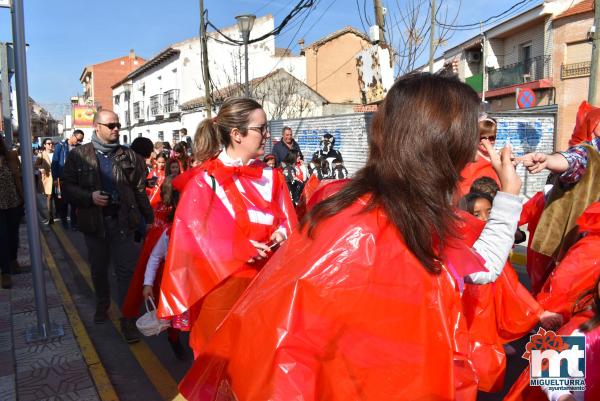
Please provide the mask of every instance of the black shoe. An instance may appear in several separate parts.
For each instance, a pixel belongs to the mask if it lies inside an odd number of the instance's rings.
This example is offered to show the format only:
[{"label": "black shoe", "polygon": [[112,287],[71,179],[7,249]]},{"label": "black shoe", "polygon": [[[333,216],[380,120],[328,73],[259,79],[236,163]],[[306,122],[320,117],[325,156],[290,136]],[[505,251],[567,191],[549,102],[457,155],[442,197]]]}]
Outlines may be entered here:
[{"label": "black shoe", "polygon": [[178,337],[177,339],[174,343],[169,340],[169,343],[175,355],[175,357],[179,360],[185,360],[185,351]]},{"label": "black shoe", "polygon": [[124,338],[126,342],[130,344],[138,342],[140,339],[139,332],[137,328],[133,319],[121,318],[121,331]]},{"label": "black shoe", "polygon": [[108,307],[104,305],[97,305],[96,310],[94,316],[94,323],[98,324],[102,324],[103,323],[107,320],[108,316],[107,311],[108,313]]},{"label": "black shoe", "polygon": [[10,274],[1,274],[1,287],[4,289],[10,289],[12,286],[12,279]]}]

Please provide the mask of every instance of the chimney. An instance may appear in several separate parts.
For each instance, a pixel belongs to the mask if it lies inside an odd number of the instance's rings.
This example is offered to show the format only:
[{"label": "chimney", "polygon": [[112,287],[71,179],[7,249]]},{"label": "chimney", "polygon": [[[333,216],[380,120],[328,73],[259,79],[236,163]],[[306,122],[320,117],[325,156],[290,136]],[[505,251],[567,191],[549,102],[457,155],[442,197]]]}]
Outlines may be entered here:
[{"label": "chimney", "polygon": [[135,52],[134,49],[130,49],[129,54],[129,59],[131,60],[135,60],[136,58]]},{"label": "chimney", "polygon": [[303,50],[305,45],[305,41],[304,39],[300,39],[298,42],[298,43],[300,47],[300,51],[302,51]]}]

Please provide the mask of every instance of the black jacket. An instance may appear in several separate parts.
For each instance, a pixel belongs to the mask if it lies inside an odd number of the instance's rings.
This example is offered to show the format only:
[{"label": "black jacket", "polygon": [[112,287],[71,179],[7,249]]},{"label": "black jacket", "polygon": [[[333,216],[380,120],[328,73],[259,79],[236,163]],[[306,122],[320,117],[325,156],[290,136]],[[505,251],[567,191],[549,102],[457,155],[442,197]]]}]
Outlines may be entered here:
[{"label": "black jacket", "polygon": [[287,156],[290,151],[295,151],[301,156],[303,156],[298,143],[293,139],[292,142],[292,146],[290,150],[287,146],[282,140],[276,143],[272,148],[272,152],[275,157],[276,161],[276,165],[278,166],[285,160]]},{"label": "black jacket", "polygon": [[[96,152],[92,144],[90,143],[78,147],[69,152],[64,167],[62,182],[62,195],[75,205],[78,210],[78,229],[84,233],[104,237],[105,231],[102,208],[94,204],[92,198],[92,192],[102,189],[99,166]],[[148,224],[153,222],[153,211],[146,193],[145,186],[144,163],[133,150],[120,146],[113,155],[113,173],[116,183],[120,201],[118,214],[119,226],[128,231],[133,231],[139,227],[142,215]]]}]

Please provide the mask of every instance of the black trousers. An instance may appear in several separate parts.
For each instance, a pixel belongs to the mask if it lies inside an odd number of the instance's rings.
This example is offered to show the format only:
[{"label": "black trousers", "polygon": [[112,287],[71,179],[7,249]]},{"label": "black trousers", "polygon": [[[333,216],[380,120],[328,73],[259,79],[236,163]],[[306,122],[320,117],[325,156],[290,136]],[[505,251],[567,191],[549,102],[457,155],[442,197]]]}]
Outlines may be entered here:
[{"label": "black trousers", "polygon": [[116,218],[105,218],[104,222],[106,230],[106,238],[86,234],[85,239],[91,271],[92,279],[95,291],[97,304],[108,307],[110,303],[109,267],[111,262],[114,267],[117,278],[118,301],[121,306],[128,290],[130,281],[139,255],[139,246],[135,245],[133,232],[125,231],[119,226]]},{"label": "black trousers", "polygon": [[17,255],[19,244],[19,227],[23,214],[23,209],[20,205],[19,207],[6,209],[0,209],[0,270],[2,274],[10,274],[10,264],[17,259]]},{"label": "black trousers", "polygon": [[60,198],[56,197],[55,198],[56,209],[60,218],[64,225],[67,221],[67,216],[70,216],[70,221],[71,227],[76,227],[77,220],[76,211],[75,205],[69,202],[63,197]]}]

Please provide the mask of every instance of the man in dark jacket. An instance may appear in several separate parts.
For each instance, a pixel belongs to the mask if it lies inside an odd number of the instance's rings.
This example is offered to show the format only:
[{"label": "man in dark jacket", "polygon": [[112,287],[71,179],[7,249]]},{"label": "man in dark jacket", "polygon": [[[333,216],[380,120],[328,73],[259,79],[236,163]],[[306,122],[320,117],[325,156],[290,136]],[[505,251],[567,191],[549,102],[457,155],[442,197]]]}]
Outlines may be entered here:
[{"label": "man in dark jacket", "polygon": [[[91,143],[77,147],[69,153],[64,167],[62,188],[65,197],[78,208],[78,228],[85,235],[97,303],[94,319],[95,323],[103,323],[107,317],[107,311],[110,305],[109,265],[112,260],[117,278],[119,304],[123,303],[139,252],[134,242],[134,234],[143,216],[147,224],[153,223],[153,212],[145,191],[144,167],[135,152],[119,144],[119,135],[120,123],[116,114],[108,110],[100,110],[94,118],[94,132]],[[139,341],[139,336],[133,320],[121,319],[121,328],[126,341],[133,342]]]},{"label": "man in dark jacket", "polygon": [[273,146],[272,152],[275,157],[276,161],[276,166],[280,166],[281,162],[284,162],[289,152],[293,151],[303,157],[303,156],[298,143],[294,140],[293,135],[292,128],[285,126],[282,131],[282,139]]},{"label": "man in dark jacket", "polygon": [[82,143],[84,136],[84,132],[78,129],[73,132],[72,137],[60,142],[55,145],[54,151],[51,163],[51,170],[54,181],[54,187],[56,190],[56,194],[55,202],[57,203],[56,207],[62,222],[63,227],[68,228],[67,216],[69,215],[72,229],[76,227],[76,209],[74,205],[66,201],[62,196],[62,176],[64,167],[69,151],[80,145]]}]

